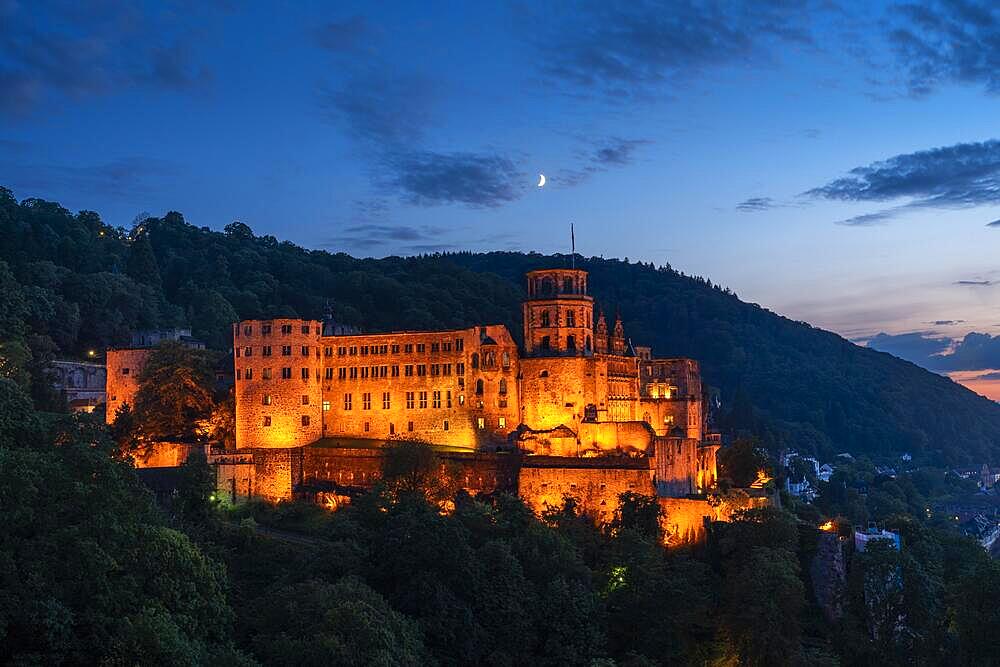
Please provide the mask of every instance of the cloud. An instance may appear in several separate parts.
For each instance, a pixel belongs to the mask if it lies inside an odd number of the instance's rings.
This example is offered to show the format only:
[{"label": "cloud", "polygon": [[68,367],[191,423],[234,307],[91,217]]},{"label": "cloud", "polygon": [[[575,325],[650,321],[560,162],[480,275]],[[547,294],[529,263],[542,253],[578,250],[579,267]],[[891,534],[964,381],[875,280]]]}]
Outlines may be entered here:
[{"label": "cloud", "polygon": [[389,153],[383,161],[392,173],[388,183],[403,195],[405,202],[422,206],[458,203],[475,207],[496,207],[518,199],[523,193],[526,176],[511,160],[501,155],[492,153],[439,153],[431,151],[411,151],[400,153]]},{"label": "cloud", "polygon": [[924,367],[929,367],[933,356],[942,354],[951,346],[951,339],[934,337],[931,332],[912,332],[901,334],[892,334],[880,333],[868,340],[867,347],[890,354]]},{"label": "cloud", "polygon": [[749,213],[767,211],[779,205],[770,197],[753,197],[745,200],[736,205],[736,210]]},{"label": "cloud", "polygon": [[972,332],[957,340],[938,337],[933,332],[914,332],[895,335],[881,333],[868,341],[868,346],[874,349],[889,353],[933,371],[942,373],[960,371],[970,371],[1000,368],[1000,336],[992,336],[988,334]]},{"label": "cloud", "polygon": [[0,162],[0,182],[8,183],[17,189],[30,192],[39,192],[99,195],[106,197],[130,197],[149,193],[152,189],[149,179],[174,172],[175,165],[161,160],[135,156],[94,165],[74,166],[47,164],[28,164]]},{"label": "cloud", "polygon": [[953,83],[982,85],[988,93],[1000,94],[1000,8],[992,1],[962,0],[958,2],[937,2],[895,5],[890,19],[889,44],[904,74],[907,88],[912,95],[925,95],[944,85]]},{"label": "cloud", "polygon": [[190,18],[187,12],[142,12],[137,5],[125,3],[7,3],[0,23],[0,114],[27,114],[50,102],[111,93],[137,86],[174,90],[190,89],[211,80],[211,71],[193,61],[192,52],[199,41],[191,31],[173,23],[179,18]]},{"label": "cloud", "polygon": [[904,199],[909,201],[895,207],[841,221],[843,225],[863,226],[884,222],[908,210],[927,208],[959,208],[1000,204],[1000,141],[992,139],[981,143],[967,143],[898,155],[861,167],[851,169],[848,176],[836,179],[825,185],[805,192],[806,196],[831,200],[855,202],[885,202]]},{"label": "cloud", "polygon": [[666,87],[690,81],[706,69],[734,64],[760,63],[772,58],[772,45],[809,44],[811,38],[804,24],[807,2],[778,0],[741,5],[698,2],[694,0],[664,2],[638,0],[630,3],[587,2],[563,7],[550,5],[535,11],[551,13],[526,17],[527,35],[541,52],[540,60],[546,75],[583,92],[596,92],[618,100],[661,94]]},{"label": "cloud", "polygon": [[626,139],[618,137],[609,137],[599,141],[587,141],[587,148],[576,151],[576,158],[581,164],[575,168],[559,170],[552,179],[553,184],[566,187],[571,187],[581,184],[593,175],[607,171],[612,168],[626,166],[634,162],[636,152],[640,147],[653,143],[646,139]]},{"label": "cloud", "polygon": [[337,53],[353,52],[360,48],[365,38],[372,30],[363,16],[357,15],[340,21],[330,22],[316,30],[314,36],[317,44],[326,50]]},{"label": "cloud", "polygon": [[332,248],[337,247],[345,247],[367,250],[393,248],[409,244],[432,245],[428,242],[439,241],[449,230],[446,228],[429,225],[410,226],[404,225],[376,224],[355,224],[344,228],[341,235],[329,239],[320,244],[324,247]]},{"label": "cloud", "polygon": [[343,122],[356,138],[380,149],[388,148],[400,150],[421,140],[432,118],[432,108],[436,91],[430,80],[414,75],[369,70],[352,76],[337,89],[324,88],[321,93],[321,103],[334,120]]},{"label": "cloud", "polygon": [[1000,228],[1000,220],[996,220],[991,222],[990,222],[985,226],[995,228]]},{"label": "cloud", "polygon": [[954,285],[967,286],[990,286],[994,284],[993,281],[987,280],[958,280],[960,281],[955,281]]},{"label": "cloud", "polygon": [[937,326],[951,326],[964,323],[966,320],[936,320],[928,323]]},{"label": "cloud", "polygon": [[978,376],[974,379],[981,380],[996,381],[1000,380],[1000,372],[990,372]]}]

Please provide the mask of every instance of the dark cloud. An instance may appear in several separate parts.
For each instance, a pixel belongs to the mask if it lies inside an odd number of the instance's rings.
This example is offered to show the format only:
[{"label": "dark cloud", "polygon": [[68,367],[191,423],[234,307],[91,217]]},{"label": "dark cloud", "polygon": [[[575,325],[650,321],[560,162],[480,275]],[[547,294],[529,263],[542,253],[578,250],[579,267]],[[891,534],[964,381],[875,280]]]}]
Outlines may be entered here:
[{"label": "dark cloud", "polygon": [[964,320],[937,320],[927,323],[938,326],[951,326],[963,323],[966,321]]},{"label": "dark cloud", "polygon": [[936,372],[969,371],[1000,368],[1000,336],[992,336],[988,334],[972,332],[961,339],[954,340],[936,337],[930,332],[916,332],[896,335],[880,333],[868,342],[868,347],[889,353]]},{"label": "dark cloud", "polygon": [[349,248],[367,250],[386,250],[414,244],[425,246],[432,245],[431,240],[440,243],[441,238],[449,231],[445,228],[428,225],[413,226],[384,224],[356,224],[345,227],[340,235],[329,239],[321,244],[325,248]]},{"label": "dark cloud", "polygon": [[548,76],[587,92],[598,92],[617,99],[658,95],[669,85],[690,81],[702,70],[737,63],[742,65],[764,61],[772,57],[772,45],[808,44],[812,40],[805,26],[807,3],[793,0],[748,3],[706,3],[693,0],[670,1],[639,0],[627,3],[588,2],[563,6],[550,5],[537,11],[551,14],[530,16],[528,33],[542,52],[540,60]]},{"label": "dark cloud", "polygon": [[327,23],[315,32],[315,38],[318,45],[331,52],[340,53],[356,51],[362,46],[364,39],[370,32],[370,27],[363,16],[358,15],[344,20]]},{"label": "dark cloud", "polygon": [[429,151],[412,151],[388,154],[383,161],[392,173],[388,184],[398,191],[408,203],[424,206],[458,203],[476,207],[496,207],[515,200],[522,196],[527,177],[510,159],[495,153],[440,153]]},{"label": "dark cloud", "polygon": [[36,3],[8,3],[0,15],[0,113],[24,114],[35,110],[54,97],[76,98],[109,93],[137,86],[171,89],[188,89],[208,81],[212,77],[208,69],[194,62],[191,53],[198,42],[192,31],[175,24],[177,18],[191,18],[185,13],[162,11],[143,13],[139,6],[127,3],[73,3],[40,2]]},{"label": "dark cloud", "polygon": [[777,203],[770,197],[753,197],[745,200],[736,205],[736,210],[749,213],[766,211],[776,207]]},{"label": "dark cloud", "polygon": [[556,173],[552,179],[554,185],[569,187],[579,185],[594,175],[608,170],[615,167],[627,166],[634,161],[636,152],[640,147],[653,143],[646,139],[625,139],[618,137],[610,137],[599,141],[587,141],[587,148],[576,152],[576,158],[580,161],[580,166],[570,169],[563,169]]},{"label": "dark cloud", "polygon": [[1000,228],[1000,220],[996,220],[991,222],[987,223],[986,227]]},{"label": "dark cloud", "polygon": [[908,3],[893,7],[889,37],[890,45],[904,74],[909,92],[915,95],[924,95],[944,85],[952,83],[982,85],[989,93],[1000,94],[1000,7],[994,1],[961,0],[952,2]]},{"label": "dark cloud", "polygon": [[954,285],[965,286],[990,286],[994,284],[993,281],[987,280],[958,280],[960,281],[955,281]]},{"label": "dark cloud", "polygon": [[128,197],[146,194],[152,191],[151,180],[175,172],[175,166],[165,161],[142,157],[130,157],[100,164],[79,166],[33,164],[0,162],[0,181],[22,191],[95,195],[110,197]]},{"label": "dark cloud", "polygon": [[369,143],[381,150],[401,150],[421,140],[432,118],[432,107],[436,92],[432,83],[421,77],[399,73],[392,74],[379,71],[367,71],[353,76],[336,89],[324,89],[321,93],[321,103],[335,120],[343,122],[356,138]]},{"label": "dark cloud", "polygon": [[888,159],[850,170],[849,175],[803,193],[812,197],[851,202],[885,202],[903,199],[910,200],[902,205],[842,221],[846,225],[869,225],[883,222],[907,210],[926,208],[958,208],[1000,204],[1000,141],[994,139],[983,142],[961,144],[894,156]]},{"label": "dark cloud", "polygon": [[951,343],[950,339],[932,337],[932,332],[913,332],[901,334],[892,334],[880,333],[869,340],[867,344],[870,348],[890,354],[924,367],[929,367],[932,357],[942,354],[949,348]]},{"label": "dark cloud", "polygon": [[886,210],[855,216],[842,220],[836,221],[836,224],[846,226],[873,226],[883,224],[892,219],[897,213],[895,209]]}]

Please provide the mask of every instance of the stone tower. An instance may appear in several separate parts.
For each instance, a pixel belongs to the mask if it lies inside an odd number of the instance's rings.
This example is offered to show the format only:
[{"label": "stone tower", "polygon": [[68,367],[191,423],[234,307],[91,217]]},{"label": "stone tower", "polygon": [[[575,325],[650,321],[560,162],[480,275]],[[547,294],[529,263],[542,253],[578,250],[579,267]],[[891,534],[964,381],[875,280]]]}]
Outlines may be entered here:
[{"label": "stone tower", "polygon": [[523,304],[524,347],[527,356],[590,356],[593,351],[592,329],[593,298],[587,294],[587,271],[576,269],[544,269],[527,273],[527,298]]}]

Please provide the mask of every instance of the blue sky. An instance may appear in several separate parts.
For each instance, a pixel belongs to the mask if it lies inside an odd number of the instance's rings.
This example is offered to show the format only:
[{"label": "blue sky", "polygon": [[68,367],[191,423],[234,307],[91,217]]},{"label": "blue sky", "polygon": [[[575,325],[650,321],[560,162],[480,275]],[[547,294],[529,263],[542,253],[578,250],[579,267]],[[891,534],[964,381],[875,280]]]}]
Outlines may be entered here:
[{"label": "blue sky", "polygon": [[[0,182],[21,197],[38,196],[101,213],[109,223],[127,226],[138,213],[180,210],[189,222],[219,229],[236,218],[265,233],[312,247],[376,256],[458,249],[566,251],[569,221],[574,221],[579,252],[664,263],[733,288],[743,298],[861,341],[885,331],[877,344],[929,366],[942,351],[925,340],[961,338],[970,332],[1000,334],[1000,222],[1000,170],[1000,11],[987,3],[720,2],[536,3],[138,3],[0,1]],[[534,187],[540,172],[549,178],[545,188]]]}]

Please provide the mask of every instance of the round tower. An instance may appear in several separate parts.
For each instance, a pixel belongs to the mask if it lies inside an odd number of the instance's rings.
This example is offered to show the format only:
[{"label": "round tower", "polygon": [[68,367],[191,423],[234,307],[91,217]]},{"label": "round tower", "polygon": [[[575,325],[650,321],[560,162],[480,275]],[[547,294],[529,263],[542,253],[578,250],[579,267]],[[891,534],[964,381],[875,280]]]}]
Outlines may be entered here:
[{"label": "round tower", "polygon": [[237,448],[287,448],[309,444],[322,437],[322,408],[320,339],[323,324],[317,320],[274,319],[270,320],[244,320],[233,325]]},{"label": "round tower", "polygon": [[523,317],[525,353],[529,356],[590,356],[593,351],[592,329],[593,299],[587,292],[587,272],[579,269],[546,269],[527,272],[527,298],[523,304]]}]

